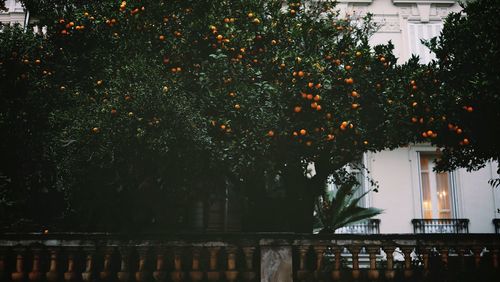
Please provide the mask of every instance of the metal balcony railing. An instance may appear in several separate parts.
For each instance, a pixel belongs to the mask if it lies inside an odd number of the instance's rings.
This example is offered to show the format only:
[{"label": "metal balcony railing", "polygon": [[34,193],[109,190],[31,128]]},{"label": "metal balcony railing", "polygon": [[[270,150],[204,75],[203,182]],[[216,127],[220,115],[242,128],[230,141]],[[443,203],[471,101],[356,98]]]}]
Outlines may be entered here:
[{"label": "metal balcony railing", "polygon": [[495,227],[495,232],[496,234],[500,234],[500,218],[496,218],[492,220],[493,223]]},{"label": "metal balcony railing", "polygon": [[380,229],[379,227],[380,223],[380,219],[369,219],[363,221],[357,222],[341,228],[335,230],[335,234],[378,234],[380,233]]},{"label": "metal balcony railing", "polygon": [[412,222],[415,234],[444,234],[448,233],[463,234],[469,233],[468,224],[469,226],[469,219],[414,219],[410,222]]}]

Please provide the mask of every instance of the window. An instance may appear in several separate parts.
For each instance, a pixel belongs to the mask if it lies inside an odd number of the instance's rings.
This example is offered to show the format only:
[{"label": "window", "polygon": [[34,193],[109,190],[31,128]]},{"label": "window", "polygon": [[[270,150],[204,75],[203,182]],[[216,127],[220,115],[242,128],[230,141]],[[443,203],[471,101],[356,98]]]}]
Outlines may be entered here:
[{"label": "window", "polygon": [[408,23],[408,38],[409,50],[410,54],[418,55],[420,59],[420,63],[426,64],[436,57],[424,44],[422,44],[421,40],[428,40],[439,35],[443,27],[443,23],[439,22],[437,23],[428,23],[424,24],[418,23]]},{"label": "window", "polygon": [[450,173],[444,172],[436,172],[433,170],[434,166],[434,160],[438,156],[434,154],[425,154],[423,153],[419,155],[420,161],[420,179],[423,219],[449,219],[454,217],[452,182]]},{"label": "window", "polygon": [[[359,184],[355,186],[354,193],[354,197],[358,197],[367,191],[367,178],[366,171],[364,168],[365,159],[363,154],[361,157],[351,164],[346,165],[346,170],[354,175]],[[328,191],[333,191],[338,188],[333,182],[331,176],[328,181],[327,187]],[[366,195],[358,202],[358,206],[363,207],[368,207],[367,198],[368,195]]]}]

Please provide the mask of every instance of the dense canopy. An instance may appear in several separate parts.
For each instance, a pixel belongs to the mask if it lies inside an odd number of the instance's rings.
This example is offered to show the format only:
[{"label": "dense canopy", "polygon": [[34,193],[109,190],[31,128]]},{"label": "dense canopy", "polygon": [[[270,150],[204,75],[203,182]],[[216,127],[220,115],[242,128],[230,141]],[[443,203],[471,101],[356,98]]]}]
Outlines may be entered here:
[{"label": "dense canopy", "polygon": [[[193,199],[208,197],[226,187],[239,191],[248,214],[269,212],[261,206],[265,198],[280,196],[286,204],[281,208],[298,221],[310,222],[314,199],[325,194],[325,185],[331,175],[337,185],[353,184],[354,178],[345,169],[345,165],[356,161],[363,152],[395,148],[412,142],[441,140],[442,121],[447,119],[439,91],[441,80],[436,78],[435,65],[420,66],[415,57],[404,65],[396,65],[391,44],[369,47],[368,40],[374,29],[369,15],[363,18],[339,15],[330,1],[320,1],[308,4],[292,1],[156,1],[24,1],[39,26],[45,26],[46,33],[34,34],[7,27],[0,35],[0,79],[2,84],[0,128],[9,138],[0,148],[4,158],[0,165],[1,208],[13,219],[23,217],[46,225],[58,217],[78,220],[84,229],[165,228],[185,221],[184,213]],[[41,195],[56,203],[44,214],[37,213]],[[312,163],[315,168],[315,175],[306,173]]]}]

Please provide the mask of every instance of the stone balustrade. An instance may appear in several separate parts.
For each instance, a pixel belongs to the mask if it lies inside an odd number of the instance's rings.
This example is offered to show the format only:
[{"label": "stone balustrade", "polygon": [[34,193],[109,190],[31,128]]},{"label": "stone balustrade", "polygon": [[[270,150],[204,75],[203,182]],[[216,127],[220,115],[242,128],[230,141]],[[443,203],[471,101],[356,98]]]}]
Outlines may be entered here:
[{"label": "stone balustrade", "polygon": [[493,234],[425,234],[351,235],[345,234],[323,235],[280,233],[144,235],[128,236],[113,234],[86,234],[67,233],[63,234],[0,234],[0,282],[32,282],[115,281],[119,282],[216,281],[278,281],[282,282],[293,281],[465,281],[469,278],[482,281],[499,274],[500,236]]}]

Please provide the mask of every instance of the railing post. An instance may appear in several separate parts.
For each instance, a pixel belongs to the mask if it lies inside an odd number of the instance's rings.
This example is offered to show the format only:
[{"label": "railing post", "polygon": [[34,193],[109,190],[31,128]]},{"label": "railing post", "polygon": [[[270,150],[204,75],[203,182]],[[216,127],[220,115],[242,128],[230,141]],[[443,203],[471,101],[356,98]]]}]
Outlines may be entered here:
[{"label": "railing post", "polygon": [[423,277],[427,277],[428,276],[430,271],[429,266],[429,259],[431,248],[426,246],[422,246],[421,248],[423,263]]},{"label": "railing post", "polygon": [[174,258],[174,270],[175,271],[171,272],[171,277],[172,281],[176,282],[180,282],[183,281],[184,275],[184,274],[182,271],[182,262],[181,249],[177,248],[174,248],[173,254]]},{"label": "railing post", "polygon": [[95,248],[85,248],[84,251],[86,258],[85,264],[85,268],[81,275],[82,279],[82,281],[87,282],[91,282],[93,279],[93,270],[94,272],[93,265],[93,257],[95,252]]},{"label": "railing post", "polygon": [[387,246],[389,247],[384,247],[384,251],[386,252],[387,257],[387,261],[385,273],[385,276],[387,280],[393,280],[395,277],[394,262],[394,258],[393,254],[395,250],[395,247],[391,246]]},{"label": "railing post", "polygon": [[247,246],[248,247],[243,247],[243,251],[245,258],[246,269],[245,270],[242,274],[243,277],[245,281],[253,281],[256,277],[256,273],[253,268],[253,262],[255,247]]},{"label": "railing post", "polygon": [[154,272],[153,273],[153,277],[156,282],[162,282],[166,280],[165,263],[164,251],[163,249],[159,249],[157,252],[156,259],[156,268]]},{"label": "railing post", "polygon": [[38,281],[42,278],[42,274],[40,271],[41,249],[39,248],[34,248],[31,250],[33,254],[33,260],[32,269],[28,274],[28,279],[31,281]]},{"label": "railing post", "polygon": [[298,250],[299,252],[299,269],[296,274],[299,281],[306,281],[308,280],[309,272],[306,268],[306,259],[310,246],[308,245],[300,245]]},{"label": "railing post", "polygon": [[71,248],[67,250],[69,251],[69,252],[67,260],[67,268],[66,272],[64,272],[63,276],[65,281],[67,282],[71,282],[76,281],[77,277],[77,275],[75,271],[75,261],[74,261],[76,249],[75,248]]},{"label": "railing post", "polygon": [[481,258],[481,253],[483,249],[483,248],[478,246],[474,246],[472,250],[474,255],[474,261],[476,269],[478,269],[480,268]]},{"label": "railing post", "polygon": [[225,272],[225,274],[227,281],[232,282],[236,281],[237,278],[239,273],[236,269],[236,256],[238,249],[238,248],[234,246],[230,246],[226,248],[227,260],[227,269]]},{"label": "railing post", "polygon": [[52,282],[57,282],[58,278],[58,271],[57,267],[58,259],[58,251],[57,249],[53,249],[51,250],[50,251],[50,257],[49,270],[46,274],[46,277],[47,281]]},{"label": "railing post", "polygon": [[401,248],[403,252],[404,256],[405,264],[404,275],[406,278],[410,278],[413,276],[412,261],[411,254],[413,250],[413,247],[407,246],[405,246]]},{"label": "railing post", "polygon": [[117,277],[120,282],[127,282],[130,278],[129,265],[130,249],[125,247],[123,247],[119,249],[120,257],[121,255],[120,269],[117,274]]},{"label": "railing post", "polygon": [[315,253],[316,259],[316,268],[313,275],[314,275],[314,278],[318,281],[322,281],[325,279],[324,274],[323,270],[322,272],[323,266],[323,256],[326,249],[326,246],[319,245],[313,247]]},{"label": "railing post", "polygon": [[16,254],[16,261],[15,272],[12,273],[11,276],[12,281],[18,282],[22,282],[23,281],[25,277],[24,266],[24,260],[25,248],[23,247],[17,247],[13,249]]},{"label": "railing post", "polygon": [[145,272],[147,253],[148,253],[148,249],[144,247],[139,247],[141,248],[138,248],[139,259],[137,271],[135,273],[135,278],[137,282],[144,282],[148,280],[148,275],[146,271]]},{"label": "railing post", "polygon": [[6,258],[6,248],[2,247],[0,247],[0,282],[6,281],[7,280],[5,276],[6,276],[6,262],[5,264]]},{"label": "railing post", "polygon": [[201,281],[203,278],[203,273],[200,269],[200,260],[201,250],[196,247],[192,249],[192,263],[191,270],[189,273],[189,275],[192,281]]},{"label": "railing post", "polygon": [[499,267],[499,251],[498,247],[491,247],[492,259],[492,267],[497,271]]},{"label": "railing post", "polygon": [[220,278],[220,273],[217,269],[218,261],[217,263],[218,257],[218,253],[220,249],[220,247],[210,247],[208,248],[209,254],[209,270],[207,273],[207,279],[210,281],[218,281]]},{"label": "railing post", "polygon": [[111,278],[111,271],[110,269],[111,265],[111,261],[113,250],[113,248],[108,248],[104,250],[104,255],[103,268],[101,272],[99,274],[100,279],[103,280],[107,280]]},{"label": "railing post", "polygon": [[359,264],[359,252],[361,251],[361,247],[360,246],[356,246],[354,245],[349,248],[350,253],[351,251],[352,257],[352,277],[354,281],[357,281],[360,277],[361,271],[360,273]]},{"label": "railing post", "polygon": [[376,263],[376,259],[377,253],[381,252],[380,251],[380,247],[378,246],[368,246],[367,248],[368,254],[369,252],[370,268],[368,272],[368,279],[374,281],[379,279],[380,274],[377,268]]},{"label": "railing post", "polygon": [[341,263],[341,255],[342,247],[338,246],[336,247],[335,247],[333,251],[334,253],[334,264],[332,268],[333,269],[331,275],[332,279],[335,281],[339,281],[341,278],[341,273],[340,269]]}]

